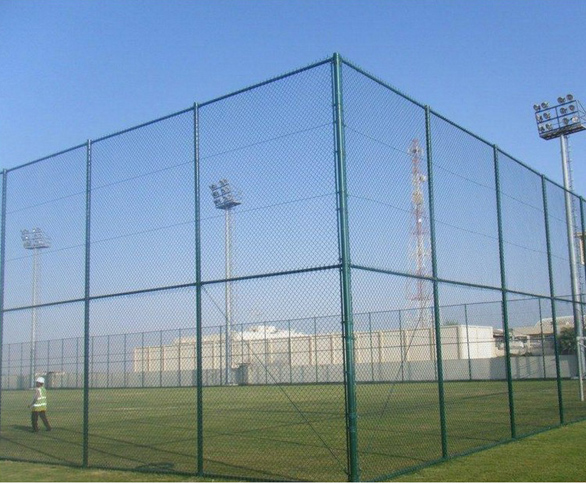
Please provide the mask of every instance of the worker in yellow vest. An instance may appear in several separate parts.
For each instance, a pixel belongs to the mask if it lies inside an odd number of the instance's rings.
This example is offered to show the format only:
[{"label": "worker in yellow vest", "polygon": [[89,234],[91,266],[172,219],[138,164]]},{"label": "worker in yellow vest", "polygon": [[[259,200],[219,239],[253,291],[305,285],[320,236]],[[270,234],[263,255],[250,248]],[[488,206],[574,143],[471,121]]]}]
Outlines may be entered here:
[{"label": "worker in yellow vest", "polygon": [[45,380],[43,377],[38,377],[35,383],[36,387],[33,399],[29,406],[32,410],[31,417],[33,432],[38,432],[38,418],[40,417],[47,431],[52,430],[46,415],[47,405],[47,396],[45,386],[44,388]]}]

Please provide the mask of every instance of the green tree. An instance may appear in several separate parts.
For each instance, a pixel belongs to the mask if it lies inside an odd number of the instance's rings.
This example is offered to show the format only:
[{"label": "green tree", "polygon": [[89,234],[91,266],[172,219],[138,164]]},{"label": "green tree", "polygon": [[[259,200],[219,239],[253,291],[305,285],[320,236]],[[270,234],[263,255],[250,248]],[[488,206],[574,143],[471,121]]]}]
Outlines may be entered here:
[{"label": "green tree", "polygon": [[456,326],[461,324],[456,320],[447,320],[442,324],[445,326]]},{"label": "green tree", "polygon": [[576,339],[573,327],[565,327],[560,330],[558,337],[558,349],[561,354],[567,355],[576,353]]}]

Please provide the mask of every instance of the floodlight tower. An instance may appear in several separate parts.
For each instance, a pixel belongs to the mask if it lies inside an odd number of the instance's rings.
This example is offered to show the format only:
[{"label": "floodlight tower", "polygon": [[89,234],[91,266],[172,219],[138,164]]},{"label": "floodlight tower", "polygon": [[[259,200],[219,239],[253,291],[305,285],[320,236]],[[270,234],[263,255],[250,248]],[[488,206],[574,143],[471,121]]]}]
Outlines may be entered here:
[{"label": "floodlight tower", "polygon": [[428,327],[430,322],[429,311],[432,297],[427,282],[424,278],[430,276],[429,265],[430,252],[428,239],[429,232],[427,212],[425,208],[424,188],[427,178],[421,169],[423,151],[417,139],[413,139],[409,148],[412,164],[411,177],[412,181],[411,204],[411,257],[414,263],[414,272],[417,277],[416,281],[410,280],[415,286],[409,288],[408,299],[416,301],[418,312],[418,327]]},{"label": "floodlight tower", "polygon": [[582,293],[580,271],[577,261],[575,240],[579,235],[576,229],[576,211],[571,194],[573,184],[568,139],[569,135],[586,129],[586,113],[580,102],[576,100],[571,93],[557,98],[558,105],[550,106],[548,102],[544,102],[534,105],[535,114],[538,132],[540,137],[547,140],[560,138],[560,145],[563,177],[564,182],[567,233],[570,262],[574,318],[576,331],[580,399],[584,402],[583,372],[584,354],[583,320],[581,306],[578,301]]},{"label": "floodlight tower", "polygon": [[21,237],[24,248],[33,252],[32,298],[32,314],[30,338],[30,378],[31,388],[35,387],[35,353],[36,341],[37,319],[37,306],[39,302],[39,296],[41,260],[41,249],[51,248],[51,238],[44,233],[40,228],[34,228],[31,233],[27,229],[21,230]]},{"label": "floodlight tower", "polygon": [[241,194],[235,191],[227,179],[222,179],[216,184],[210,185],[214,204],[216,208],[224,211],[225,217],[225,311],[225,384],[228,385],[232,384],[231,368],[232,366],[232,351],[231,347],[232,333],[231,329],[232,325],[232,296],[231,283],[230,279],[232,275],[232,212],[234,208],[242,203],[241,198]]}]

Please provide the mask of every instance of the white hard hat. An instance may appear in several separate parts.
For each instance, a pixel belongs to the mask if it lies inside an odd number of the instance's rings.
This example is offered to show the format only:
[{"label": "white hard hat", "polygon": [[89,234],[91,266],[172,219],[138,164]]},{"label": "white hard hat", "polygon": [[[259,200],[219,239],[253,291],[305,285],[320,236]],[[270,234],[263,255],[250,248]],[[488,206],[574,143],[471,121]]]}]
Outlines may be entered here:
[{"label": "white hard hat", "polygon": [[44,384],[45,383],[45,379],[42,377],[38,377],[36,380],[37,384],[38,383]]}]

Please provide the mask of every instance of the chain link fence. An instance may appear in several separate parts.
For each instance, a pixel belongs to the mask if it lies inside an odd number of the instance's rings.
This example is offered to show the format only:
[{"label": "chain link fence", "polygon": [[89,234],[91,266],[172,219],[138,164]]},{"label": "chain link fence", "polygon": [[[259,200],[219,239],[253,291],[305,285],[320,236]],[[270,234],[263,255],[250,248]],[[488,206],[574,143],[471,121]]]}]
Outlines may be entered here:
[{"label": "chain link fence", "polygon": [[[3,172],[0,259],[0,333],[1,339],[0,458],[83,466],[266,480],[381,480],[441,460],[491,446],[586,417],[576,342],[576,321],[582,321],[582,296],[573,294],[564,189],[482,139],[337,56],[243,90]],[[52,433],[31,433],[27,408],[35,377],[46,377]],[[571,193],[580,233],[584,233],[584,199]]]}]

